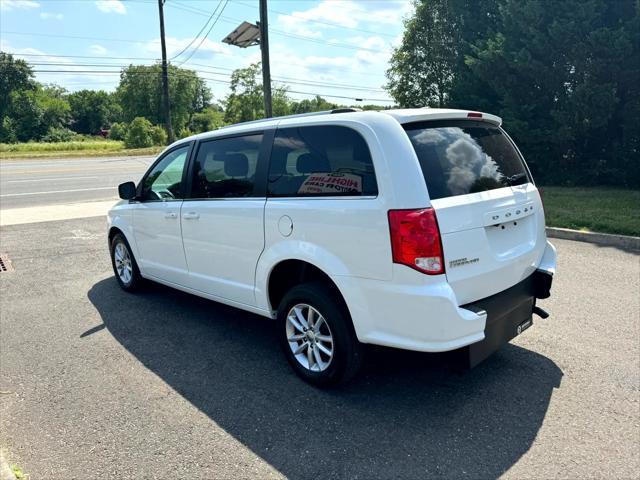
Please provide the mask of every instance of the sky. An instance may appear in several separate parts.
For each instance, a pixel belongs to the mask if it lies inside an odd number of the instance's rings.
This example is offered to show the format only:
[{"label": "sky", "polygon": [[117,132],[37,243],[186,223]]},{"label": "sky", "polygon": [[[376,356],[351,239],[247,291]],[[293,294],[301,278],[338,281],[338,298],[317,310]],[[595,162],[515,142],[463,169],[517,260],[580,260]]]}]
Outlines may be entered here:
[{"label": "sky", "polygon": [[[272,78],[275,85],[287,84],[290,97],[299,100],[318,94],[335,103],[353,105],[359,99],[368,104],[391,105],[390,97],[383,87],[386,82],[385,74],[392,48],[400,43],[405,18],[411,13],[410,0],[268,0],[269,34]],[[161,57],[157,0],[0,0],[0,50],[11,53],[30,62],[40,82],[57,84],[69,90],[94,89],[114,90],[118,83],[120,67],[131,64],[150,64]],[[245,67],[261,58],[259,46],[241,48],[221,43],[223,39],[244,20],[254,23],[259,19],[258,0],[166,0],[164,7],[167,53],[172,64],[195,70],[206,80],[214,95],[214,101],[221,101],[228,93],[230,75],[233,69]]]}]

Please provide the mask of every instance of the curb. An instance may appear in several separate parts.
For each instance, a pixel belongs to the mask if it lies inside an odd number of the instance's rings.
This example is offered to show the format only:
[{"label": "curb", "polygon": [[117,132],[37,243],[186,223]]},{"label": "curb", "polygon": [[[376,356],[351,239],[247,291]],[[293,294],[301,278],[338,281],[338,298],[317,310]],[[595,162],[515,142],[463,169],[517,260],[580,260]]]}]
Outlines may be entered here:
[{"label": "curb", "polygon": [[0,454],[0,480],[17,480],[4,455],[1,451]]},{"label": "curb", "polygon": [[565,228],[546,227],[546,233],[548,237],[593,243],[606,246],[610,246],[633,250],[640,250],[640,237],[600,233],[579,231]]}]

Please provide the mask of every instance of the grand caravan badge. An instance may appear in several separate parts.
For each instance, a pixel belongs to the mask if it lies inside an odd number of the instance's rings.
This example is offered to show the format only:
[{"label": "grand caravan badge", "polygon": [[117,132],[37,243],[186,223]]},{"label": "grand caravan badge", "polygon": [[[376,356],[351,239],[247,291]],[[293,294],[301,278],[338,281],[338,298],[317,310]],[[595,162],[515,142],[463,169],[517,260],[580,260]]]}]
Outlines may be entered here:
[{"label": "grand caravan badge", "polygon": [[298,190],[298,194],[327,194],[362,193],[362,179],[359,175],[344,173],[313,173],[307,177]]},{"label": "grand caravan badge", "polygon": [[449,261],[449,266],[450,268],[462,266],[472,264],[478,263],[479,262],[479,258],[475,258],[469,259],[466,257],[465,257]]}]

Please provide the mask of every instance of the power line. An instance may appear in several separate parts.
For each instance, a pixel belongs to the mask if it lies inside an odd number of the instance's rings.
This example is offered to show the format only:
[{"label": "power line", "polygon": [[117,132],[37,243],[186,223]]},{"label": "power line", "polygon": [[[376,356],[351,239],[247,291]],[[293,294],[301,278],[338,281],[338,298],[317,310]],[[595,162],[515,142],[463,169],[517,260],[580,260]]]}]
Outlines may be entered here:
[{"label": "power line", "polygon": [[159,60],[158,58],[146,57],[120,57],[112,56],[80,55],[73,55],[51,54],[42,54],[20,53],[9,53],[14,56],[37,57],[44,57],[67,58],[75,58],[96,59],[119,60],[143,60],[154,61]]},{"label": "power line", "polygon": [[[32,32],[21,32],[5,30],[3,33],[7,34],[29,36],[36,36],[56,38],[82,39],[89,40],[144,44],[150,42],[159,43],[159,40],[135,40],[129,39],[71,35],[38,33]],[[311,38],[296,34],[292,34],[276,29],[270,29],[270,32],[280,36],[290,37],[304,41],[346,49],[368,51],[375,53],[383,53],[387,54],[392,52],[385,50],[381,50],[335,42],[328,41]],[[219,16],[216,21],[220,19],[224,22],[232,24],[243,21],[231,17]],[[167,5],[177,8],[172,3]],[[175,44],[176,46],[176,42],[166,42]]]},{"label": "power line", "polygon": [[[120,72],[110,72],[91,70],[77,70],[73,71],[67,70],[33,70],[34,72],[39,73],[74,74],[87,74],[120,75]],[[309,92],[287,89],[287,93],[291,93],[314,96],[318,96],[330,98],[335,98],[355,100],[356,97],[344,96],[317,92]],[[392,99],[366,98],[357,97],[358,98],[363,101],[394,102]],[[203,79],[214,82],[225,84],[230,84],[230,81],[217,79],[206,77],[202,77]],[[145,75],[159,75],[159,73],[151,72],[129,72],[130,74]],[[183,76],[183,74],[170,72],[168,76]]]},{"label": "power line", "polygon": [[195,53],[200,47],[206,39],[220,18],[221,15],[228,4],[229,0],[225,0],[225,2],[222,7],[216,18],[212,23],[210,27],[205,36],[203,36],[199,44],[195,47],[187,58],[187,59],[183,60],[179,65],[186,63]]},{"label": "power line", "polygon": [[[341,29],[348,30],[356,31],[393,38],[395,38],[395,35],[391,34],[368,30],[355,27],[349,27],[335,23],[307,18],[302,17],[271,8],[267,9],[271,12],[276,13],[283,15],[289,16],[301,21],[319,24]],[[240,1],[237,1],[233,3],[248,7],[253,8],[253,5],[247,4]]]},{"label": "power line", "polygon": [[[110,38],[87,36],[64,35],[60,34],[51,34],[28,32],[22,32],[10,31],[6,30],[2,33],[8,34],[28,36],[36,36],[56,38],[82,39],[91,40],[108,41],[128,43],[146,43],[150,41],[144,40],[135,40],[116,38]],[[160,43],[160,40],[151,40],[155,43]]]},{"label": "power line", "polygon": [[196,40],[202,33],[209,23],[215,14],[222,3],[222,0],[219,0],[219,1],[216,7],[211,14],[203,26],[200,30],[187,46],[178,53],[178,54],[171,57],[171,60],[174,60],[187,50]]},{"label": "power line", "polygon": [[[331,46],[344,49],[369,51],[375,53],[382,53],[389,54],[392,52],[388,50],[373,49],[366,47],[361,47],[340,42],[332,42],[290,33],[280,30],[271,28],[270,33],[286,37],[293,38],[312,43]],[[206,13],[198,8],[172,2],[167,4],[168,6],[199,15],[208,15],[208,12]],[[220,18],[224,22],[235,25],[243,20],[231,17],[223,16]]]},{"label": "power line", "polygon": [[[134,60],[155,61],[159,61],[159,58],[145,57],[130,57],[108,56],[69,55],[55,54],[41,54],[19,53],[15,53],[7,52],[15,56],[24,57],[39,57],[62,58],[74,58],[100,60]],[[184,62],[195,66],[229,71],[233,71],[236,69],[216,66],[212,66],[193,62]],[[369,73],[359,72],[350,72],[350,74],[370,78],[381,78],[381,75],[374,75]],[[285,65],[289,66],[294,65],[306,67],[307,65],[303,63],[297,63],[291,61],[287,63],[281,62],[271,62],[280,65]],[[304,80],[296,77],[279,77],[282,78],[297,80]],[[73,64],[64,64],[71,66],[76,65],[80,65],[78,62]],[[29,63],[34,64],[30,60]],[[123,65],[124,67],[129,65]]]},{"label": "power line", "polygon": [[[384,90],[380,88],[367,87],[350,84],[339,84],[328,82],[310,80],[288,77],[276,76],[273,80],[281,83],[337,89],[349,89],[357,91],[372,92],[384,93]],[[50,67],[58,66],[69,67],[90,67],[113,68],[123,69],[129,66],[120,64],[90,63],[80,63],[70,64],[62,62],[30,62],[30,65]],[[206,69],[192,69],[195,73],[223,76],[227,78],[231,77],[229,73],[216,72],[214,69],[233,71],[233,69],[226,69],[222,67],[209,67]],[[100,70],[97,72],[114,73],[121,73],[119,72],[111,72],[108,70]],[[66,70],[72,72],[78,70]],[[152,66],[150,65],[142,65],[145,66]]]}]

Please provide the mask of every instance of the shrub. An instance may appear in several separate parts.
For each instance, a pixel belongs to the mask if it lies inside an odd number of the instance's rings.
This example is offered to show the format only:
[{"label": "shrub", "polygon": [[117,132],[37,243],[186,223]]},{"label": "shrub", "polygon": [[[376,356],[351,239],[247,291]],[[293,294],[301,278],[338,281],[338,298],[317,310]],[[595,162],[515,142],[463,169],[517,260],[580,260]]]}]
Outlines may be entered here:
[{"label": "shrub", "polygon": [[108,138],[110,139],[123,141],[126,137],[128,128],[126,123],[116,123],[118,122],[112,124],[109,133]]},{"label": "shrub", "polygon": [[193,132],[198,133],[215,130],[223,126],[224,126],[224,113],[216,110],[212,107],[209,107],[200,112],[193,114],[191,121],[188,128]]},{"label": "shrub", "polygon": [[66,128],[60,127],[61,128],[54,127],[50,127],[45,135],[41,139],[42,142],[68,142],[73,140],[77,140],[78,134]]},{"label": "shrub", "polygon": [[185,127],[179,130],[178,137],[180,139],[185,138],[190,136],[193,135],[193,132],[188,128]]},{"label": "shrub", "polygon": [[157,125],[152,127],[151,134],[152,140],[154,145],[166,145],[167,141],[167,135],[163,127]]},{"label": "shrub", "polygon": [[14,143],[18,141],[15,130],[15,125],[12,119],[6,116],[1,119],[0,126],[0,142],[9,143]]},{"label": "shrub", "polygon": [[128,148],[144,148],[154,146],[154,139],[152,135],[153,129],[153,125],[145,117],[135,117],[129,125],[125,140],[125,146]]}]

